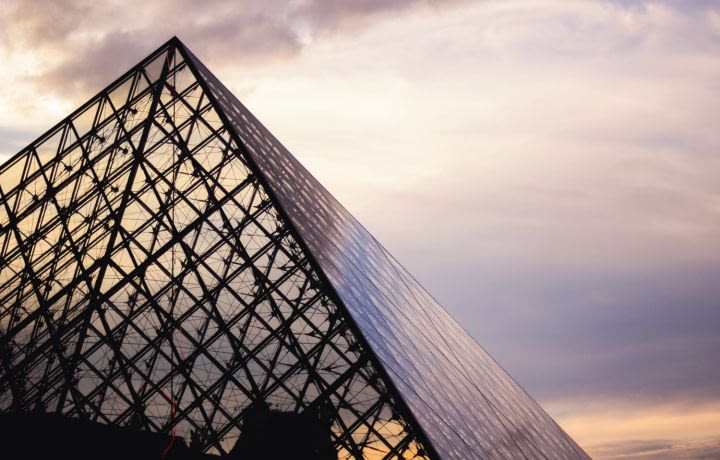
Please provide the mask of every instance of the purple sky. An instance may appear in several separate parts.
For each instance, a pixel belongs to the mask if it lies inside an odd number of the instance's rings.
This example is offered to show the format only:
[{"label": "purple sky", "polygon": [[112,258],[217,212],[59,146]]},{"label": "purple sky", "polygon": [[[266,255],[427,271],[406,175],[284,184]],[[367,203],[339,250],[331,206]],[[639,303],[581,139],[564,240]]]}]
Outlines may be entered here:
[{"label": "purple sky", "polygon": [[720,454],[720,254],[720,2],[515,0],[505,1],[318,1],[174,2],[4,1],[0,12],[0,160],[10,156],[171,36],[178,35],[478,340],[592,455],[603,458],[685,458]]}]

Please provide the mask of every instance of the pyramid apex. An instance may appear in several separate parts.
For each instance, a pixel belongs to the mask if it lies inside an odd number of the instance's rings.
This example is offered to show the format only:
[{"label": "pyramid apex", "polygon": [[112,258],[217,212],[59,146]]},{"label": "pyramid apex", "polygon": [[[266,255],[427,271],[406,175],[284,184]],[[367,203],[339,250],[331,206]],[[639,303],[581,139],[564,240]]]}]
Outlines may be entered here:
[{"label": "pyramid apex", "polygon": [[171,45],[176,47],[179,48],[187,49],[187,47],[177,35],[173,35],[165,44],[165,46],[169,46]]}]

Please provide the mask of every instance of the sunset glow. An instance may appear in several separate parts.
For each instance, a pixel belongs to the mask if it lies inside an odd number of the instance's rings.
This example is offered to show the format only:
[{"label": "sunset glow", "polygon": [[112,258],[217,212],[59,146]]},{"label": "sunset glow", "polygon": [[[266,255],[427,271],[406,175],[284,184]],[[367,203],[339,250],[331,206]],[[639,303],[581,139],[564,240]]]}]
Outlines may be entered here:
[{"label": "sunset glow", "polygon": [[306,1],[197,2],[108,2],[8,0],[0,10],[0,160],[5,161],[171,36],[178,35],[284,144],[450,312],[593,458],[687,458],[720,456],[720,299],[718,242],[720,238],[720,4],[711,1],[607,0],[414,1],[410,0]]}]

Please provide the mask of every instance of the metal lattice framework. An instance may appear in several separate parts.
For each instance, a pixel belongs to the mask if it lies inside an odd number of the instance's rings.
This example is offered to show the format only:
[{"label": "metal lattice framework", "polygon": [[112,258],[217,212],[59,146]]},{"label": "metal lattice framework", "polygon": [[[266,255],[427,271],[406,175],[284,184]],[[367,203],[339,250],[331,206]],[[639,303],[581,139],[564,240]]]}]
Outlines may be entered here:
[{"label": "metal lattice framework", "polygon": [[332,196],[181,42],[174,38],[0,167],[0,414],[46,413],[153,433],[176,433],[204,452],[235,455],[234,445],[245,446],[258,407],[320,419],[339,458],[490,458],[587,459],[587,455],[394,258]]},{"label": "metal lattice framework", "polygon": [[324,409],[332,423],[332,439],[340,458],[420,458],[426,455],[413,418],[306,251],[255,170],[236,134],[226,125],[181,44],[174,38],[0,168],[0,412],[49,412],[105,423],[179,435],[199,443],[204,451],[223,454],[231,450],[242,429],[243,411],[256,401],[265,401],[274,409],[292,412]]}]

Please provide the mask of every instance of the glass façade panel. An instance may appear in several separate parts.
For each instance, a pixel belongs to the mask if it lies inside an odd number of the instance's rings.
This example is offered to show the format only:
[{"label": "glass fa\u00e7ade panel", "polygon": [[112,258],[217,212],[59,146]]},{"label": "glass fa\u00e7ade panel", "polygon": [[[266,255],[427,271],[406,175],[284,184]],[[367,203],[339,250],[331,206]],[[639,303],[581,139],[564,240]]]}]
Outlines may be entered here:
[{"label": "glass fa\u00e7ade panel", "polygon": [[529,458],[588,458],[585,453],[449,315],[277,140],[191,52],[184,50],[204,80],[267,183],[354,320],[438,452],[444,458],[515,458],[519,455]]},{"label": "glass fa\u00e7ade panel", "polygon": [[223,123],[172,41],[76,112],[57,128],[0,169],[13,177],[2,177],[11,192],[3,197],[0,258],[0,326],[3,332],[0,359],[0,412],[52,412],[102,423],[164,433],[175,432],[209,453],[229,453],[243,430],[247,410],[261,403],[283,412],[321,414],[339,458],[422,458],[426,455],[408,418],[356,336],[344,310],[333,302],[329,289],[319,277],[228,128]]}]

